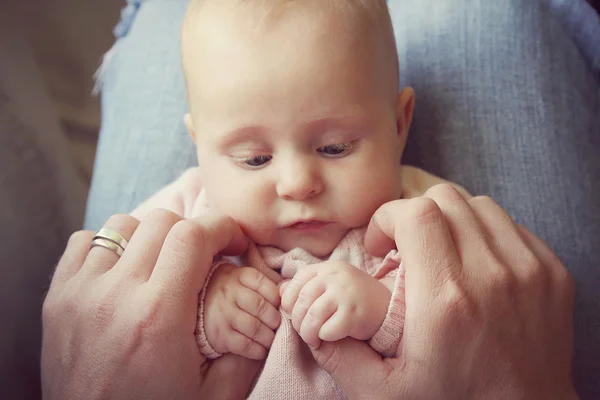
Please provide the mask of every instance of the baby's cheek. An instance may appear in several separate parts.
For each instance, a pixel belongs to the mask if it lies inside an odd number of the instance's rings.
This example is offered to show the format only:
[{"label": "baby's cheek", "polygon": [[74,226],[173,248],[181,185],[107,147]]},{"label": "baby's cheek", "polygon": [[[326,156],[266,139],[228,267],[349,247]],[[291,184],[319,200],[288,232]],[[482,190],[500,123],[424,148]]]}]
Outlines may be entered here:
[{"label": "baby's cheek", "polygon": [[268,216],[265,213],[261,218],[261,214],[253,213],[247,214],[238,214],[238,216],[231,216],[236,221],[243,231],[246,236],[255,243],[263,245],[267,245],[271,244],[271,238],[275,229]]}]

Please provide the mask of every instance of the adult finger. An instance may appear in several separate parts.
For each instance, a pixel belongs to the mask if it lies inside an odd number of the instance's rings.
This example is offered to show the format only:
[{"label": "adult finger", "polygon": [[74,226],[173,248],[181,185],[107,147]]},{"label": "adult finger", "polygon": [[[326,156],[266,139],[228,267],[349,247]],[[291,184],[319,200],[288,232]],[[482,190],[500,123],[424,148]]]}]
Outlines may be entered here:
[{"label": "adult finger", "polygon": [[372,349],[365,343],[351,338],[347,338],[334,342],[323,342],[319,348],[311,348],[312,355],[319,366],[329,374],[346,395],[348,399],[382,399],[382,393],[373,392],[380,388],[385,391],[385,381],[393,371],[392,364],[385,361]]},{"label": "adult finger", "polygon": [[276,330],[281,322],[281,313],[267,300],[264,297],[252,290],[242,287],[236,295],[235,298],[236,305],[242,310],[251,315],[257,318],[271,329]]},{"label": "adult finger", "polygon": [[126,250],[121,258],[111,270],[110,274],[115,274],[124,275],[130,278],[142,281],[148,280],[154,268],[166,237],[174,225],[182,219],[182,217],[170,211],[163,209],[157,209],[150,212],[146,218],[140,222],[138,227],[130,240]]},{"label": "adult finger", "polygon": [[517,226],[511,217],[497,204],[490,198],[486,196],[473,197],[469,202],[471,208],[477,217],[488,238],[489,245],[492,246],[495,257],[502,261],[503,267],[512,276],[519,277],[523,277],[532,271],[527,271],[528,266],[522,261],[536,257],[521,237]]},{"label": "adult finger", "polygon": [[55,290],[75,275],[81,268],[89,252],[91,243],[94,233],[90,231],[79,231],[72,234],[69,239],[65,250],[61,258],[58,263],[52,278],[51,286],[51,290]]},{"label": "adult finger", "polygon": [[490,197],[477,197],[470,201],[473,209],[496,246],[497,253],[505,260],[505,264],[520,281],[537,285],[544,285],[550,282],[561,287],[565,295],[569,296],[572,291],[572,280],[563,264],[551,249],[540,239],[525,228],[515,223],[513,219],[497,204]]},{"label": "adult finger", "polygon": [[[469,204],[456,188],[449,184],[439,184],[427,190],[424,195],[436,202],[443,214],[459,258],[461,260],[468,260],[483,259],[490,255],[488,240],[479,220]],[[490,263],[485,265],[486,269],[482,268],[478,263],[472,263],[462,262],[462,271],[469,276],[477,279],[491,268],[502,265],[498,263]]]},{"label": "adult finger", "polygon": [[422,307],[431,303],[432,297],[445,283],[456,278],[462,271],[461,263],[444,215],[436,202],[429,198],[420,197],[412,199],[398,200],[384,204],[375,213],[367,229],[365,236],[365,245],[377,249],[379,245],[375,242],[384,236],[395,241],[405,268],[407,307]]},{"label": "adult finger", "polygon": [[[203,372],[202,387],[202,392],[206,399],[222,400],[239,399],[244,399],[248,397],[251,387],[257,376],[261,368],[261,362],[230,353],[228,353],[211,362],[207,362]],[[223,377],[235,377],[235,384],[223,384]]]},{"label": "adult finger", "polygon": [[521,236],[523,239],[538,258],[539,262],[538,268],[542,266],[548,270],[553,278],[553,281],[562,289],[561,293],[569,300],[572,301],[574,289],[574,283],[567,269],[558,257],[542,240],[525,228],[525,227],[518,225],[517,227]]},{"label": "adult finger", "polygon": [[244,286],[257,293],[264,298],[275,307],[279,307],[280,300],[278,288],[276,284],[265,276],[264,274],[253,268],[244,268],[240,276],[240,283]]},{"label": "adult finger", "polygon": [[[112,269],[121,257],[114,251],[101,246],[94,246],[89,252],[81,271],[83,273],[96,276],[104,273]],[[139,225],[139,220],[131,216],[123,214],[118,214],[110,217],[104,225],[103,228],[119,233],[128,243]]]},{"label": "adult finger", "polygon": [[158,290],[167,293],[180,293],[184,296],[195,297],[201,290],[214,257],[221,252],[229,254],[240,254],[247,248],[247,242],[239,226],[229,217],[211,215],[192,219],[182,220],[175,224],[167,236],[157,261],[156,266],[148,282]]}]

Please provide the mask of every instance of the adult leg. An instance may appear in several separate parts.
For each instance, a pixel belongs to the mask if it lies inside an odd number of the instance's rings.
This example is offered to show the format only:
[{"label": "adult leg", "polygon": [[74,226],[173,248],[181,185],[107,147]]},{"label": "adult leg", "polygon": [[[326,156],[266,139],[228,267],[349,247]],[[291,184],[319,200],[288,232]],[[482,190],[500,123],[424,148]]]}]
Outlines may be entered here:
[{"label": "adult leg", "polygon": [[491,195],[521,223],[543,238],[559,255],[571,272],[576,284],[575,319],[575,384],[582,398],[600,399],[600,297],[597,290],[600,284],[600,89],[592,68],[581,53],[582,41],[576,44],[549,1],[516,0],[497,2],[466,0],[424,0],[417,3],[406,0],[393,0],[389,3],[393,13],[400,56],[403,83],[413,85],[417,95],[415,121],[404,162],[420,166],[464,185],[474,193]]},{"label": "adult leg", "polygon": [[122,22],[115,31],[120,37],[107,58],[102,72],[102,124],[85,222],[86,229],[98,229],[110,215],[119,212],[127,213],[152,194],[176,178],[182,171],[196,163],[195,148],[184,127],[183,117],[187,110],[184,82],[181,68],[179,36],[181,24],[188,0],[149,0],[145,1],[131,0],[129,6],[124,10]]}]

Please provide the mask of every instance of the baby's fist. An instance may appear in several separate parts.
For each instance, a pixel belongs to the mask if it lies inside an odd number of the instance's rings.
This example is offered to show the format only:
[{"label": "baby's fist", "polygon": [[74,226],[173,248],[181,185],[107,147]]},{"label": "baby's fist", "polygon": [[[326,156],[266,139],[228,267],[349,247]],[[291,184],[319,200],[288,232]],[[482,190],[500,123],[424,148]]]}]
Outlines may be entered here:
[{"label": "baby's fist", "polygon": [[274,332],[280,324],[280,314],[278,310],[280,299],[277,286],[263,274],[255,269],[247,267],[238,268],[232,265],[223,265],[216,270],[208,285],[204,306],[204,328],[208,342],[214,350],[220,353],[233,353],[252,359],[260,360],[265,358],[274,338]]},{"label": "baby's fist", "polygon": [[375,334],[384,321],[392,294],[385,285],[361,270],[344,262],[334,261],[313,265],[297,273],[292,280],[285,283],[280,288],[282,308],[291,318],[293,326],[305,342],[311,346],[318,347],[321,340],[336,341],[349,336],[359,340],[367,340]]}]

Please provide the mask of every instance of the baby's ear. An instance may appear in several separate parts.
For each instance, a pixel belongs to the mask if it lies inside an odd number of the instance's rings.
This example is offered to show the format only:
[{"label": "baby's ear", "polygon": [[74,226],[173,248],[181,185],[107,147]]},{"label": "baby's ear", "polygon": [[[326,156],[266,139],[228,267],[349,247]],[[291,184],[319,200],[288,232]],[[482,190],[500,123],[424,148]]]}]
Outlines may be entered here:
[{"label": "baby's ear", "polygon": [[410,87],[406,87],[399,93],[397,101],[396,114],[398,135],[402,136],[406,138],[412,122],[413,116],[415,97],[414,89]]},{"label": "baby's ear", "polygon": [[196,143],[196,133],[194,129],[193,122],[190,114],[188,112],[184,117],[184,123],[188,132],[194,143]]}]

